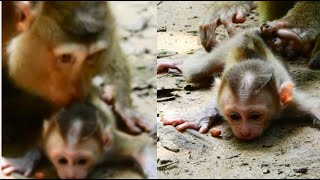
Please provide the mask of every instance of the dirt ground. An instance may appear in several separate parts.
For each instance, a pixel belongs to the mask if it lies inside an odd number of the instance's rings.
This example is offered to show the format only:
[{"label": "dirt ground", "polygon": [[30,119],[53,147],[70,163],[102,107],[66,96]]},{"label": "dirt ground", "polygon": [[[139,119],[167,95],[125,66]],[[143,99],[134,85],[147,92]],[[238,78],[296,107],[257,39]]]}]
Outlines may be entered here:
[{"label": "dirt ground", "polygon": [[[156,73],[155,69],[156,65],[156,57],[157,53],[156,48],[156,41],[157,15],[156,2],[110,2],[114,15],[118,25],[118,32],[121,42],[121,46],[128,57],[128,59],[132,76],[132,96],[134,105],[137,109],[143,115],[156,123],[156,84]],[[140,171],[133,163],[125,162],[118,162],[114,164],[106,164],[97,168],[88,178],[114,178],[125,179],[129,178],[140,179],[143,177]],[[37,171],[45,172],[46,178],[57,178],[57,177],[53,168],[48,162],[43,162]],[[156,158],[156,142],[145,134],[138,137],[144,139],[144,142],[149,143],[149,146],[154,154],[154,158]],[[21,142],[19,142],[20,146],[14,147],[13,149],[5,150],[4,154],[14,154],[14,152],[22,150],[21,146]],[[10,177],[1,177],[4,178],[27,178],[18,174],[14,174]]]},{"label": "dirt ground", "polygon": [[[209,100],[211,91],[207,88],[192,90],[192,84],[186,83],[181,75],[174,70],[167,74],[158,74],[157,88],[158,92],[157,103],[158,128],[157,157],[159,178],[320,178],[320,135],[319,128],[315,127],[308,121],[303,121],[291,123],[290,121],[276,123],[258,140],[251,142],[243,142],[236,139],[225,122],[219,123],[215,126],[222,131],[221,137],[215,138],[207,134],[203,135],[195,131],[180,133],[171,126],[163,126],[159,121],[159,116],[167,114],[191,114],[200,110]],[[198,36],[198,27],[200,18],[205,15],[203,10],[209,2],[193,1],[177,2],[164,1],[157,4],[158,16],[157,51],[178,54],[168,58],[186,56],[202,49]],[[305,61],[299,60],[290,63],[290,69],[298,87],[315,96],[320,96],[320,72],[307,69]],[[258,25],[257,18],[258,14],[253,10],[243,25],[236,25],[240,28],[248,28]],[[227,36],[226,30],[221,27],[217,30],[219,41]]]}]

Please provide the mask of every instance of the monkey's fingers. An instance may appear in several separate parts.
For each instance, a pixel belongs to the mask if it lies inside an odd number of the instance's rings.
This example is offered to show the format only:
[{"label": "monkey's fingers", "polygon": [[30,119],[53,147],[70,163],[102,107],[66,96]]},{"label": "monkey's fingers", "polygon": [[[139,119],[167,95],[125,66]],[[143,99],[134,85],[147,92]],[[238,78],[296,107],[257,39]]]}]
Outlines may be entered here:
[{"label": "monkey's fingers", "polygon": [[209,126],[208,122],[207,124],[203,124],[199,130],[199,132],[203,134],[207,132],[209,127]]},{"label": "monkey's fingers", "polygon": [[216,37],[215,33],[216,29],[220,24],[218,20],[215,20],[215,21],[209,24],[201,25],[199,26],[199,30],[201,42],[206,51],[209,52],[211,51],[213,47],[215,47],[218,43],[217,39],[216,41]]},{"label": "monkey's fingers", "polygon": [[312,69],[318,69],[319,71],[320,67],[320,49],[309,62],[309,67]]},{"label": "monkey's fingers", "polygon": [[186,122],[184,123],[183,123],[177,126],[176,129],[181,132],[185,131],[187,129],[193,129],[200,132],[200,133],[204,133],[208,130],[207,126],[202,126],[198,124],[200,123],[196,122]]},{"label": "monkey's fingers", "polygon": [[160,121],[164,122],[163,123],[163,125],[169,125],[176,126],[186,122],[185,120],[181,119],[177,118],[179,119],[161,119]]},{"label": "monkey's fingers", "polygon": [[137,126],[136,125],[134,121],[130,118],[124,117],[126,118],[122,118],[127,127],[130,134],[137,135],[142,133],[142,130]]},{"label": "monkey's fingers", "polygon": [[278,30],[283,29],[288,27],[288,24],[285,22],[278,22],[272,21],[274,22],[269,22],[263,23],[260,27],[262,34],[269,36],[271,36],[275,34]]},{"label": "monkey's fingers", "polygon": [[279,29],[276,33],[275,35],[283,41],[285,41],[288,43],[282,43],[287,45],[283,45],[285,48],[285,55],[290,58],[294,58],[295,57],[302,53],[302,54],[310,50],[312,46],[313,45],[309,45],[309,43],[305,43],[301,37],[296,33],[290,30],[286,29]]},{"label": "monkey's fingers", "polygon": [[222,19],[221,21],[222,23],[225,27],[229,35],[229,36],[233,36],[236,30],[236,28],[232,21],[230,20],[232,19]]},{"label": "monkey's fingers", "polygon": [[29,177],[31,174],[33,170],[32,168],[26,167],[27,168],[24,174],[24,176],[25,176]]},{"label": "monkey's fingers", "polygon": [[181,71],[179,67],[177,66],[178,65],[172,62],[161,62],[157,64],[157,74],[161,73],[168,72],[169,68],[173,69],[177,69],[177,70]]},{"label": "monkey's fingers", "polygon": [[285,50],[283,49],[285,49],[287,45],[287,41],[281,39],[277,37],[276,38],[272,38],[272,40],[267,40],[267,42],[268,46],[272,48],[275,52],[282,53],[282,55]]},{"label": "monkey's fingers", "polygon": [[299,35],[294,32],[287,29],[280,29],[276,32],[276,36],[282,39],[290,40],[294,42],[295,47],[300,46],[303,44],[303,40],[302,39]]},{"label": "monkey's fingers", "polygon": [[14,171],[15,173],[17,169],[13,166],[8,166],[8,167],[1,170],[1,172],[2,174],[7,176],[13,173]]},{"label": "monkey's fingers", "polygon": [[148,132],[151,132],[157,128],[151,124],[151,120],[148,120],[144,118],[139,116],[136,116],[134,117],[136,126],[138,126],[142,131],[150,133]]},{"label": "monkey's fingers", "polygon": [[4,169],[10,166],[10,162],[9,164],[5,159],[1,158],[1,169]]}]

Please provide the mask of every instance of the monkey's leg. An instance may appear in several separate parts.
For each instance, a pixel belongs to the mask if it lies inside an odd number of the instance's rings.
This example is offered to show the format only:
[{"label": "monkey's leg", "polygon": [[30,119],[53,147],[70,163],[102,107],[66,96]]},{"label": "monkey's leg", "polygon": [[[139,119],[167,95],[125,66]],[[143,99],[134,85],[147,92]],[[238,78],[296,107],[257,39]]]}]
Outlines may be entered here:
[{"label": "monkey's leg", "polygon": [[159,60],[157,63],[157,70],[158,72],[162,72],[171,68],[177,69],[182,72],[185,77],[186,77],[187,81],[196,82],[200,81],[209,77],[212,77],[213,74],[222,72],[224,68],[225,62],[224,62],[226,57],[225,55],[226,53],[221,51],[221,50],[222,49],[217,47],[215,50],[209,53],[201,52],[195,54],[185,59],[167,60]]},{"label": "monkey's leg", "polygon": [[9,175],[13,173],[13,172],[17,172],[22,174],[25,176],[30,176],[32,172],[36,167],[39,163],[42,157],[42,156],[41,152],[39,148],[34,148],[36,149],[31,150],[24,155],[23,157],[17,158],[7,158],[1,157],[1,167],[2,171],[1,171],[3,175]]},{"label": "monkey's leg", "polygon": [[319,126],[320,128],[320,96],[312,96],[304,92],[300,91],[295,91],[294,93],[295,99],[295,103],[298,105],[295,110],[298,112],[302,112],[304,114],[306,113],[312,115],[313,117],[313,124]]},{"label": "monkey's leg", "polygon": [[174,118],[166,117],[162,117],[161,121],[162,121],[164,125],[170,125],[175,126],[178,131],[182,132],[186,130],[187,129],[193,129],[198,131],[201,133],[206,133],[213,122],[219,119],[220,117],[219,113],[216,107],[216,102],[213,101],[199,113],[195,116],[191,117],[181,118],[180,117]]},{"label": "monkey's leg", "polygon": [[242,23],[246,21],[245,17],[251,9],[253,9],[255,6],[252,1],[238,1],[240,2],[234,1],[230,2],[224,1],[217,1],[210,6],[206,16],[202,21],[203,21],[199,27],[201,43],[208,53],[218,44],[215,33],[217,27],[223,24],[225,27],[229,35],[232,36],[235,32],[235,27],[233,23]]}]

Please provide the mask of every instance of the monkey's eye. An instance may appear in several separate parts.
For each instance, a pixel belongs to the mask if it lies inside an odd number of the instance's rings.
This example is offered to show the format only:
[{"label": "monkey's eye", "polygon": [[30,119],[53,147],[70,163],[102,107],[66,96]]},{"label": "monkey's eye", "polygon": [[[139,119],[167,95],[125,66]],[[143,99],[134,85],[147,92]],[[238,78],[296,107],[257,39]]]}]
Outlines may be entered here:
[{"label": "monkey's eye", "polygon": [[259,120],[261,116],[261,113],[257,112],[253,112],[249,115],[249,119],[252,120]]},{"label": "monkey's eye", "polygon": [[234,112],[233,112],[229,114],[229,118],[232,120],[237,121],[241,119],[241,117],[238,113]]},{"label": "monkey's eye", "polygon": [[71,63],[73,60],[73,58],[71,54],[64,54],[60,55],[57,59],[59,59],[57,60],[63,63]]},{"label": "monkey's eye", "polygon": [[68,162],[68,160],[66,158],[62,157],[58,159],[58,163],[62,165],[66,165]]},{"label": "monkey's eye", "polygon": [[87,160],[85,159],[79,159],[78,162],[79,165],[85,165],[87,162]]}]

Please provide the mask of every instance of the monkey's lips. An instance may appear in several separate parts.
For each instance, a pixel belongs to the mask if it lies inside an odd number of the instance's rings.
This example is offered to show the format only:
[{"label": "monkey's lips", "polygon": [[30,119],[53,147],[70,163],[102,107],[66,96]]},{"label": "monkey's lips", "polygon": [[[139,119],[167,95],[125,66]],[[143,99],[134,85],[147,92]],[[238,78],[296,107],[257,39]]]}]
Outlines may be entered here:
[{"label": "monkey's lips", "polygon": [[244,136],[239,134],[234,133],[237,138],[244,141],[252,141],[257,139],[262,135],[260,134],[252,134],[248,136]]}]

